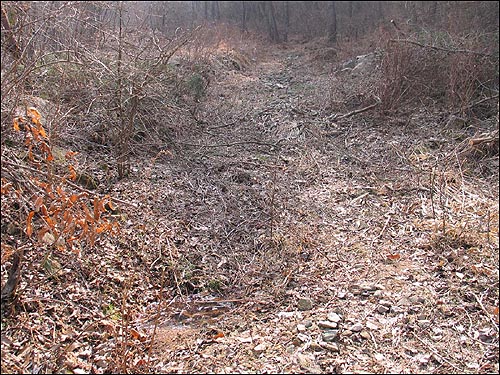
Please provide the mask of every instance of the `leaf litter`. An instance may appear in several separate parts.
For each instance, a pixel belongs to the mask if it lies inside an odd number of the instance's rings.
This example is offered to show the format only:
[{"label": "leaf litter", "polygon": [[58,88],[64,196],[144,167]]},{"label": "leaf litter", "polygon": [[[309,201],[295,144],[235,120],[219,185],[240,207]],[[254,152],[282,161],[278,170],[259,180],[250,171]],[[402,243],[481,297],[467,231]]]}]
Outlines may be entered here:
[{"label": "leaf litter", "polygon": [[[355,109],[356,104],[345,99],[356,97],[367,76],[336,76],[331,66],[315,63],[314,57],[320,50],[310,44],[264,51],[260,60],[241,72],[218,66],[219,82],[211,87],[196,116],[205,120],[173,141],[171,155],[148,164],[138,159],[132,169],[134,175],[113,185],[111,193],[137,206],[122,207],[120,236],[97,240],[92,250],[76,255],[53,253],[52,259],[60,264],[56,276],[38,267],[42,248],[27,252],[15,312],[2,311],[2,372],[34,372],[101,373],[110,372],[229,373],[340,373],[345,372],[498,373],[498,170],[489,168],[492,159],[458,159],[463,147],[452,134],[443,132],[440,111],[429,108],[407,108],[388,116],[368,112],[336,121],[331,115],[334,111]],[[483,175],[474,174],[478,164]]]}]

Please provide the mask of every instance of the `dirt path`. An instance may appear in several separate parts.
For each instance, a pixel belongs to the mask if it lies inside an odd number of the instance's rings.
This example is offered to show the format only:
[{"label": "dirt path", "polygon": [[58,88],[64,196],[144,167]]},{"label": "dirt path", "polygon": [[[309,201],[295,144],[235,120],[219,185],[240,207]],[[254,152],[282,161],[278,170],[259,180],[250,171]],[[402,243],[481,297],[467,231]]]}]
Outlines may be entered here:
[{"label": "dirt path", "polygon": [[[498,326],[493,325],[493,307],[498,305],[498,274],[492,286],[491,278],[498,261],[498,237],[485,239],[485,225],[498,228],[498,190],[482,180],[467,179],[452,170],[453,161],[438,171],[442,187],[430,186],[431,164],[457,146],[444,133],[437,114],[425,109],[409,111],[402,117],[377,117],[374,113],[335,122],[330,115],[336,110],[349,110],[349,101],[355,93],[338,94],[352,76],[334,78],[332,66],[313,63],[314,52],[301,45],[269,52],[245,71],[230,71],[211,84],[207,100],[196,117],[204,120],[183,139],[178,140],[173,158],[165,163],[148,166],[148,188],[134,187],[138,200],[142,200],[145,222],[164,234],[162,260],[176,267],[170,282],[183,297],[166,297],[156,336],[155,358],[159,359],[158,372],[232,373],[249,372],[328,372],[470,372],[496,372],[498,368]],[[472,208],[459,198],[472,194],[478,197]],[[489,212],[493,222],[487,224],[477,208]],[[444,216],[449,230],[441,235],[438,227]]]}]

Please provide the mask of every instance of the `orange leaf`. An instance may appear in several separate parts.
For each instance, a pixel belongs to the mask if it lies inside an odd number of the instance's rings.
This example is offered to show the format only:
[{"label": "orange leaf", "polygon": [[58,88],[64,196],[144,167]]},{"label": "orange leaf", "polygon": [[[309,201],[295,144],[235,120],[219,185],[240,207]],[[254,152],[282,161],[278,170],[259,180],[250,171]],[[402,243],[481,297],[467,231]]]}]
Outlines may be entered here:
[{"label": "orange leaf", "polygon": [[106,223],[102,225],[96,229],[96,232],[99,234],[103,232],[111,229],[113,227],[110,224]]},{"label": "orange leaf", "polygon": [[100,217],[99,204],[99,199],[96,197],[94,197],[93,206],[94,204],[94,219],[96,222],[98,221]]},{"label": "orange leaf", "polygon": [[86,220],[91,223],[93,222],[93,218],[86,204],[82,202],[82,207],[84,211],[86,216]]},{"label": "orange leaf", "polygon": [[78,154],[78,152],[69,151],[65,154],[65,158],[67,159],[70,159],[74,157],[74,156]]},{"label": "orange leaf", "polygon": [[71,202],[71,203],[75,203],[78,199],[80,197],[76,194],[72,194],[70,198],[69,198]]},{"label": "orange leaf", "polygon": [[47,138],[47,135],[44,129],[41,125],[40,123],[38,129],[40,134],[43,138]]},{"label": "orange leaf", "polygon": [[43,197],[40,196],[36,199],[35,204],[35,210],[37,213],[40,209],[40,207],[43,203]]},{"label": "orange leaf", "polygon": [[35,214],[35,211],[31,211],[28,215],[27,219],[27,223],[26,232],[29,238],[31,236],[33,230],[32,225],[32,220]]},{"label": "orange leaf", "polygon": [[14,130],[19,131],[20,131],[19,122],[19,117],[15,117],[17,118],[14,118],[13,122],[13,126]]},{"label": "orange leaf", "polygon": [[40,124],[41,115],[36,108],[32,107],[29,107],[26,114],[31,118],[32,122],[38,125],[39,124]]},{"label": "orange leaf", "polygon": [[223,332],[219,332],[213,336],[213,339],[217,339],[225,336]]},{"label": "orange leaf", "polygon": [[396,260],[400,259],[401,255],[399,254],[390,254],[386,256],[388,257],[387,258],[391,260]]},{"label": "orange leaf", "polygon": [[72,181],[75,181],[77,177],[77,174],[73,166],[71,165],[69,165],[68,168],[70,171],[70,176],[69,176]]},{"label": "orange leaf", "polygon": [[496,307],[495,308],[493,312],[494,315],[499,316],[499,308],[498,306]]},{"label": "orange leaf", "polygon": [[55,224],[53,220],[49,217],[47,217],[49,216],[45,217],[45,219],[47,223],[50,227],[50,228],[54,229],[55,228]]},{"label": "orange leaf", "polygon": [[141,341],[144,341],[145,339],[144,335],[141,334],[141,333],[134,329],[130,329],[130,333],[133,338],[133,339],[137,339]]}]

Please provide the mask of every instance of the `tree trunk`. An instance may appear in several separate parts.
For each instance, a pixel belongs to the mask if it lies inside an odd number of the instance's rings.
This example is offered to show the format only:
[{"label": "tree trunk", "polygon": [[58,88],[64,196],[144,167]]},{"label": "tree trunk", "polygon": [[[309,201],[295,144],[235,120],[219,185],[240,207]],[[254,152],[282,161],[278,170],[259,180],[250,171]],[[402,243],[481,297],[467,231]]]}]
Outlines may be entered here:
[{"label": "tree trunk", "polygon": [[329,36],[329,40],[332,44],[337,42],[337,23],[336,12],[335,1],[331,1],[331,11],[329,33],[328,38]]},{"label": "tree trunk", "polygon": [[22,54],[21,49],[15,39],[12,30],[5,8],[2,5],[1,24],[5,31],[5,41],[7,50],[9,51],[16,60],[20,59]]},{"label": "tree trunk", "polygon": [[244,1],[242,1],[242,17],[241,19],[242,23],[241,28],[243,32],[247,32],[247,23],[246,25],[247,17],[247,9],[246,2]]},{"label": "tree trunk", "polygon": [[283,41],[286,42],[288,41],[289,24],[290,16],[289,5],[289,1],[285,1],[284,4],[285,18],[284,33],[283,37]]},{"label": "tree trunk", "polygon": [[276,21],[274,4],[271,0],[269,3],[268,1],[269,7],[268,17],[269,33],[272,41],[277,42],[279,42],[279,35]]}]

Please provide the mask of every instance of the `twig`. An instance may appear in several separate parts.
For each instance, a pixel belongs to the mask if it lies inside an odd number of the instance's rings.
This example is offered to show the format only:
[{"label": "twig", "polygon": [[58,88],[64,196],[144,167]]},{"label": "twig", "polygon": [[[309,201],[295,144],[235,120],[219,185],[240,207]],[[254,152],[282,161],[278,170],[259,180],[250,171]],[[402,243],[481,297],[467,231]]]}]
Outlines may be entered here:
[{"label": "twig", "polygon": [[[62,179],[63,177],[53,174],[50,177],[48,173],[33,168],[18,164],[11,162],[7,160],[2,160],[2,164],[6,164],[15,167],[27,170],[49,177]],[[93,192],[82,187],[66,179],[65,182],[68,185],[80,191],[87,193],[91,195],[99,195],[95,192]],[[112,201],[118,202],[119,203],[137,208],[136,204],[119,199],[114,197],[110,197]]]},{"label": "twig", "polygon": [[455,365],[445,358],[438,353],[437,352],[435,349],[418,337],[415,333],[412,332],[412,335],[428,349],[436,356],[438,357],[444,362],[451,366],[455,369],[459,371],[459,373],[463,373],[463,369]]},{"label": "twig", "polygon": [[374,108],[380,104],[380,101],[377,101],[377,102],[373,104],[363,108],[356,110],[350,112],[343,115],[337,116],[335,116],[331,119],[336,120],[350,117],[352,116],[369,110],[373,108]]},{"label": "twig", "polygon": [[165,268],[163,267],[162,271],[160,293],[158,303],[157,310],[155,318],[155,323],[148,351],[147,367],[149,366],[152,350],[156,334],[157,328],[159,323],[159,319],[161,312],[161,307],[163,300],[164,277],[165,272]]},{"label": "twig", "polygon": [[471,293],[474,297],[479,305],[481,309],[492,323],[495,328],[497,332],[499,332],[499,328],[497,323],[496,323],[494,319],[486,309],[482,303],[482,302],[479,297],[475,294],[471,292]]},{"label": "twig", "polygon": [[389,222],[391,218],[391,216],[389,216],[386,221],[382,229],[378,235],[372,239],[370,246],[371,247],[373,247],[374,242],[381,237],[386,229]]},{"label": "twig", "polygon": [[463,111],[469,109],[470,109],[482,103],[493,99],[497,99],[499,98],[499,94],[493,96],[484,98],[482,99],[469,104],[464,108],[456,111],[452,114],[458,114]]},{"label": "twig", "polygon": [[268,143],[257,141],[244,141],[231,143],[221,144],[210,145],[208,144],[196,144],[177,141],[175,143],[181,144],[181,145],[194,147],[209,148],[225,147],[229,147],[248,144],[254,144],[258,145],[274,147],[275,146],[280,142],[284,140],[285,140],[285,138],[281,138],[283,139],[280,139],[274,143]]},{"label": "twig", "polygon": [[419,47],[437,50],[446,52],[451,53],[461,53],[472,54],[485,57],[490,57],[494,56],[492,54],[479,52],[465,49],[452,49],[436,46],[424,44],[412,40],[406,39],[391,39],[390,42],[403,43],[407,43],[419,46]]}]

